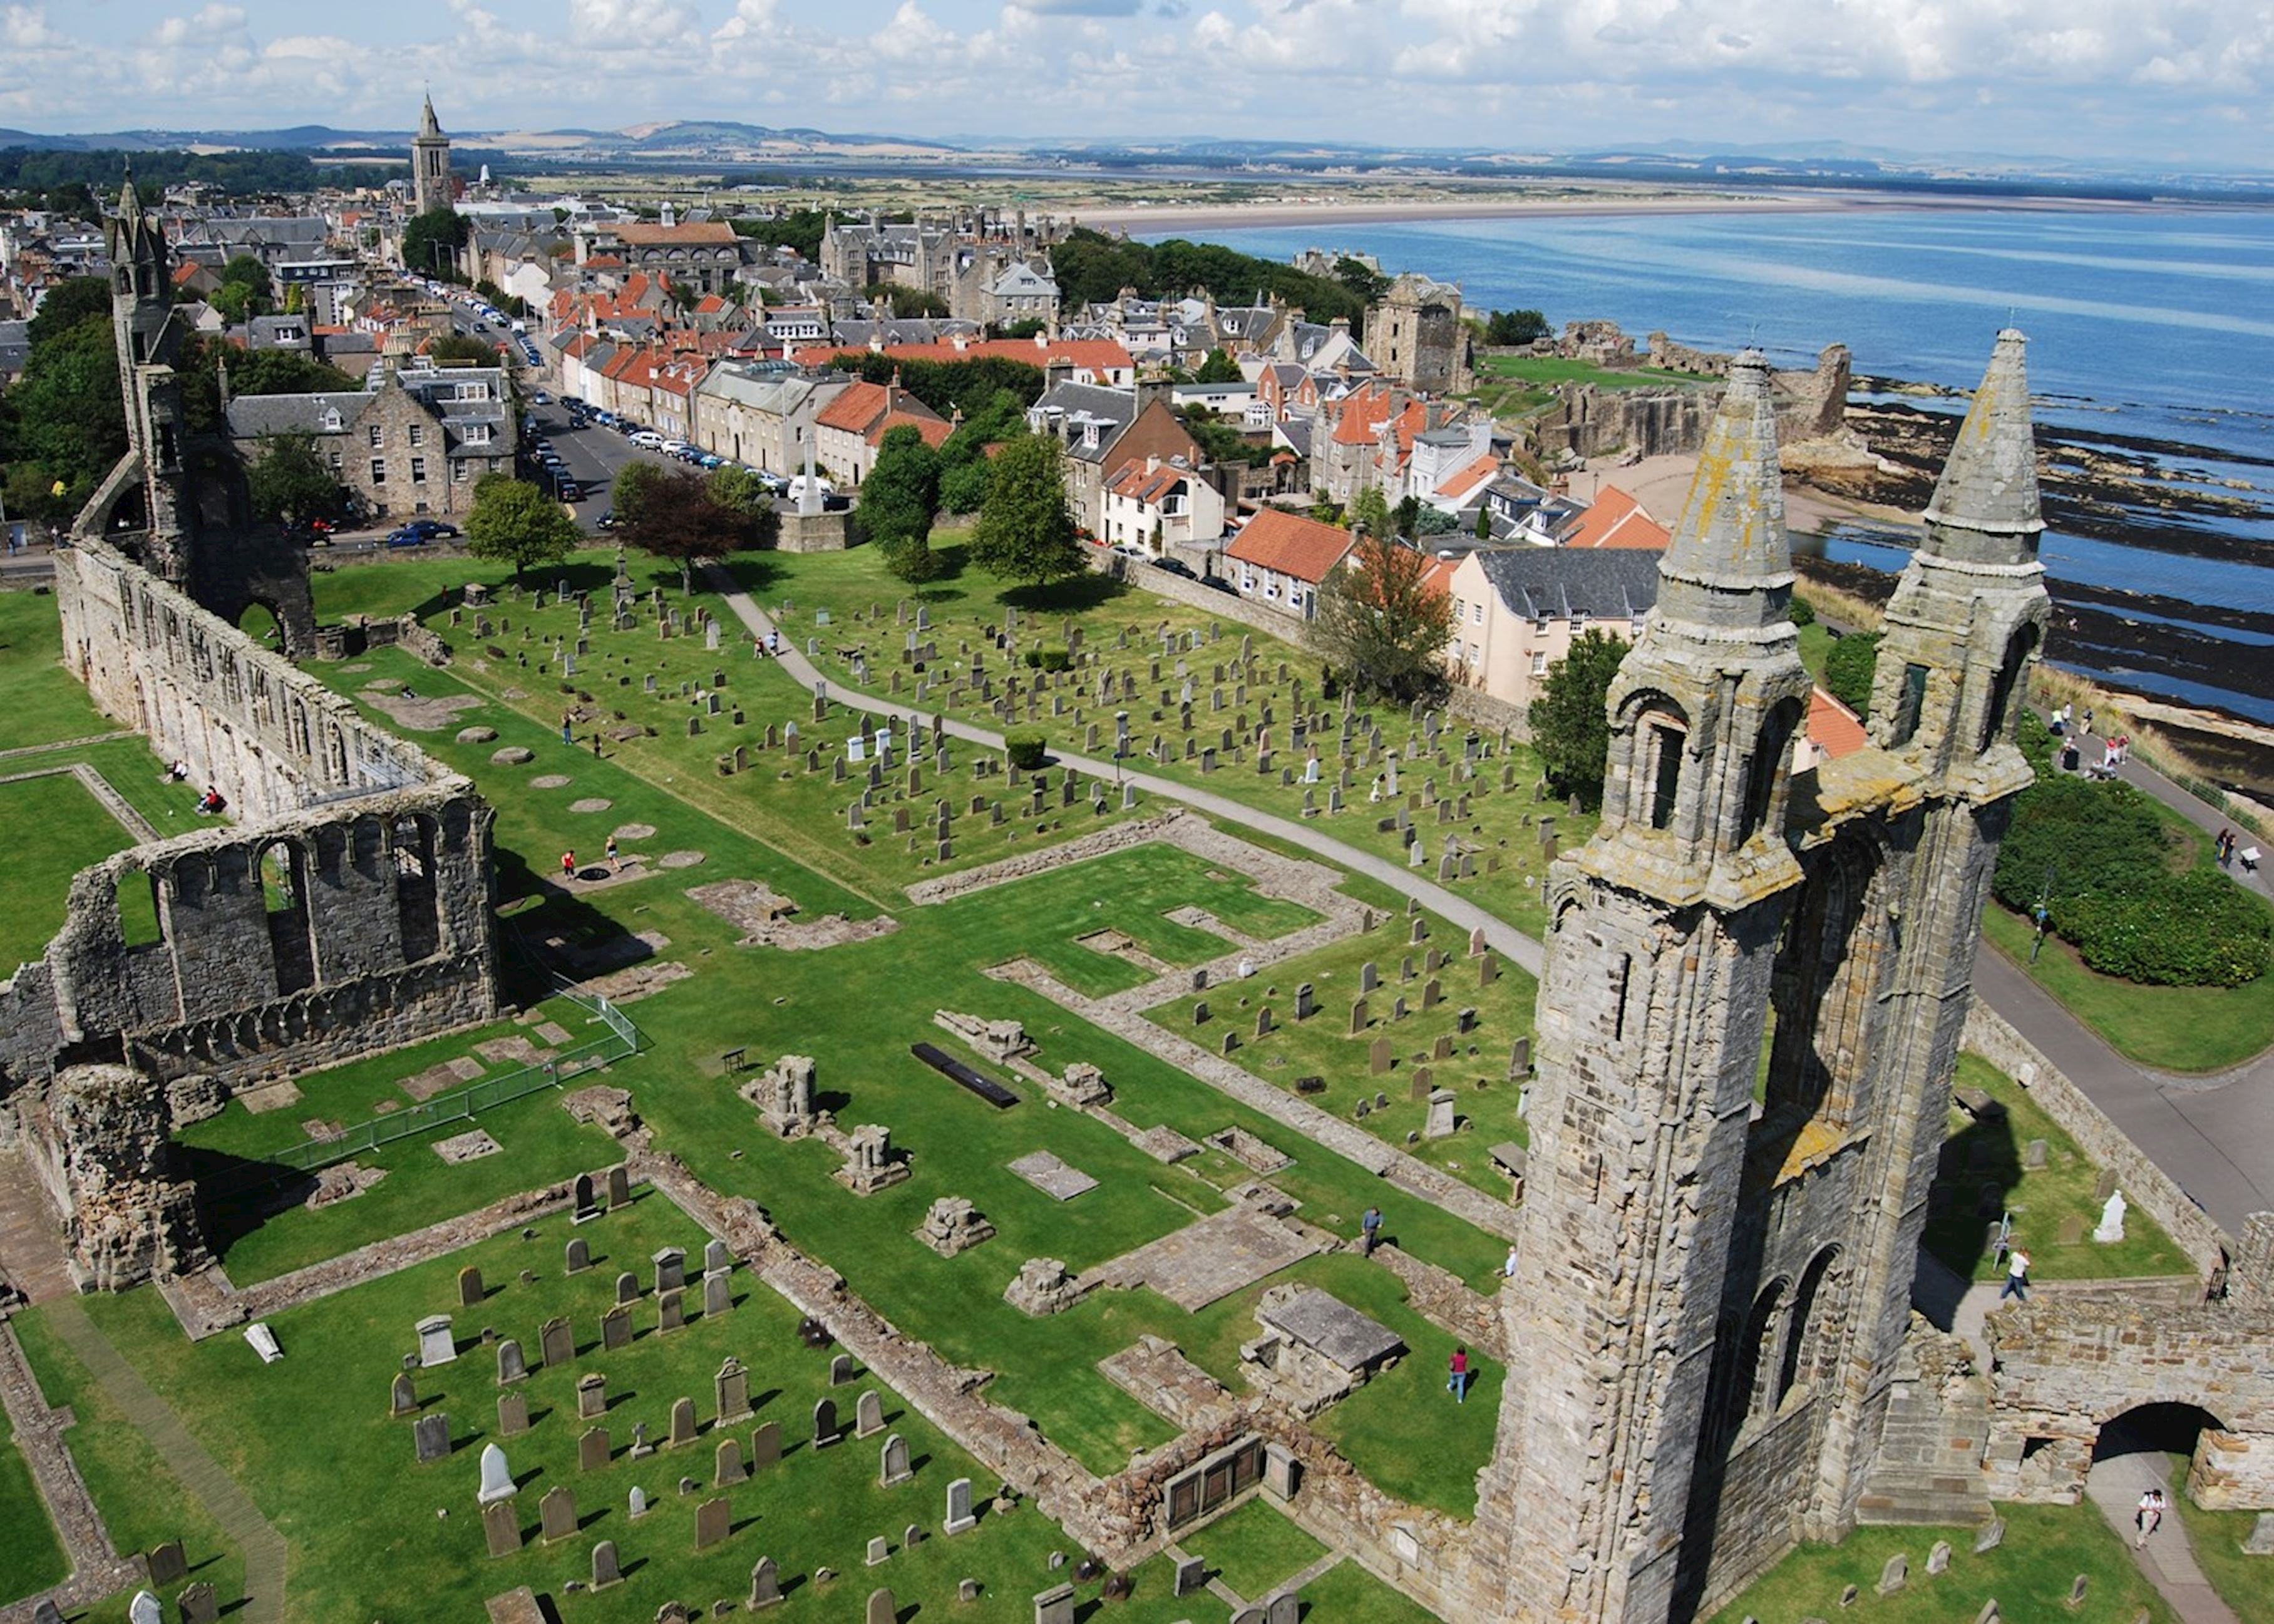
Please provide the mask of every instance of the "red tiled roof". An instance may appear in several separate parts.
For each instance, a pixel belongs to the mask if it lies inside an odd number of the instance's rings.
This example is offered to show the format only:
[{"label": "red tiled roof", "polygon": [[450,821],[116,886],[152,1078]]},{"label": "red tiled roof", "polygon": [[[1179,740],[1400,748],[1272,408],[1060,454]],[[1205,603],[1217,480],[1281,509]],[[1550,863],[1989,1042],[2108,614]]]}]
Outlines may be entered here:
[{"label": "red tiled roof", "polygon": [[1491,480],[1500,470],[1500,460],[1487,453],[1451,475],[1439,485],[1437,494],[1457,500]]},{"label": "red tiled roof", "polygon": [[869,443],[880,445],[883,439],[892,429],[904,425],[915,427],[928,446],[937,450],[953,431],[953,425],[932,414],[919,402],[910,402],[907,406],[897,407],[876,424],[866,436]]},{"label": "red tiled roof", "polygon": [[1654,522],[1634,498],[1614,485],[1601,487],[1595,501],[1581,516],[1577,527],[1566,537],[1563,545],[1577,547],[1665,550],[1670,542],[1670,532]]},{"label": "red tiled roof", "polygon": [[886,395],[885,386],[862,381],[851,384],[833,398],[815,417],[816,427],[825,426],[862,435],[885,412]]},{"label": "red tiled roof", "polygon": [[1227,557],[1316,585],[1347,554],[1354,541],[1352,532],[1278,508],[1267,508],[1248,522],[1225,553]]},{"label": "red tiled roof", "polygon": [[[1111,340],[1062,340],[1043,345],[1031,340],[971,341],[960,346],[952,342],[886,346],[881,352],[894,358],[947,362],[1000,357],[1041,367],[1065,365],[1097,372],[1133,368],[1134,360],[1124,345]],[[817,365],[838,356],[857,357],[872,352],[866,350],[814,341],[799,348],[800,362]]]},{"label": "red tiled roof", "polygon": [[1870,740],[1861,719],[1821,687],[1811,690],[1807,731],[1809,739],[1828,758],[1838,759],[1866,747]]}]

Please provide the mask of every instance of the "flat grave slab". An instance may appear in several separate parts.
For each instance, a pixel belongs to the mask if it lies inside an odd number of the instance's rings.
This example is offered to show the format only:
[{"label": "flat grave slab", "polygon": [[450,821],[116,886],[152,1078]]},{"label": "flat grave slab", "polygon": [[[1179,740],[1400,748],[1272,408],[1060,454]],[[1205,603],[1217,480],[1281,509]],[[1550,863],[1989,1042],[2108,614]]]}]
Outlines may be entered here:
[{"label": "flat grave slab", "polygon": [[447,1163],[456,1165],[500,1153],[502,1147],[483,1130],[476,1129],[434,1142],[430,1148]]},{"label": "flat grave slab", "polygon": [[998,1109],[1018,1104],[1020,1097],[1002,1084],[981,1073],[927,1041],[911,1045],[911,1051],[917,1058]]},{"label": "flat grave slab", "polygon": [[263,1085],[240,1093],[235,1097],[248,1113],[259,1114],[286,1108],[297,1103],[303,1096],[294,1082],[286,1079]]},{"label": "flat grave slab", "polygon": [[1347,1372],[1359,1372],[1404,1349],[1402,1340],[1386,1327],[1321,1289],[1304,1288],[1282,1304],[1260,1309],[1257,1318],[1265,1325],[1321,1355]]},{"label": "flat grave slab", "polygon": [[1055,1154],[1039,1150],[1008,1163],[1009,1170],[1059,1201],[1067,1201],[1097,1186],[1099,1181],[1063,1162]]},{"label": "flat grave slab", "polygon": [[1088,1275],[1103,1284],[1125,1289],[1148,1285],[1188,1312],[1196,1312],[1321,1251],[1323,1244],[1241,1205],[1206,1218],[1105,1263]]},{"label": "flat grave slab", "polygon": [[1164,1163],[1173,1164],[1201,1153],[1201,1146],[1166,1124],[1159,1124],[1134,1135],[1131,1142],[1146,1154]]}]

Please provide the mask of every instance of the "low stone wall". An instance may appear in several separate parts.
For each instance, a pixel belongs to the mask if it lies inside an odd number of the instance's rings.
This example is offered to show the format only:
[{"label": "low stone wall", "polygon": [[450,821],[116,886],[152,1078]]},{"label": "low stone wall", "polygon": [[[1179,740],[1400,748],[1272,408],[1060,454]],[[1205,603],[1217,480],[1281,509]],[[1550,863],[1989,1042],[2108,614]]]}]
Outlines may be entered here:
[{"label": "low stone wall", "polygon": [[2093,1162],[2113,1173],[2127,1200],[2148,1212],[2187,1253],[2203,1280],[2221,1270],[2235,1250],[2233,1241],[2039,1049],[1977,997],[1969,1012],[1962,1037],[1963,1046],[2014,1078]]},{"label": "low stone wall", "polygon": [[1494,733],[1505,729],[1512,740],[1529,744],[1532,735],[1527,709],[1500,699],[1480,690],[1456,683],[1450,689],[1443,709],[1452,717]]},{"label": "low stone wall", "polygon": [[1101,551],[1092,559],[1095,569],[1150,593],[1275,635],[1300,648],[1305,643],[1306,621],[1266,605],[1215,590],[1121,554]]}]

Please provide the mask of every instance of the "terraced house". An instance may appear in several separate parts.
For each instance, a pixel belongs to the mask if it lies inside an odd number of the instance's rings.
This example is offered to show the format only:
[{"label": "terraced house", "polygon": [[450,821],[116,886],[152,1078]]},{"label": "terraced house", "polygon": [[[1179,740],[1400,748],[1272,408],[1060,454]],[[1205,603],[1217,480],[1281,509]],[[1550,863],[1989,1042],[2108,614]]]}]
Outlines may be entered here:
[{"label": "terraced house", "polygon": [[264,442],[282,435],[308,435],[340,481],[373,517],[461,514],[471,509],[474,486],[486,473],[512,471],[517,434],[503,372],[492,367],[442,367],[415,360],[398,364],[390,359],[373,372],[365,390],[241,397],[230,402],[224,410],[230,434],[250,461],[265,455]]}]

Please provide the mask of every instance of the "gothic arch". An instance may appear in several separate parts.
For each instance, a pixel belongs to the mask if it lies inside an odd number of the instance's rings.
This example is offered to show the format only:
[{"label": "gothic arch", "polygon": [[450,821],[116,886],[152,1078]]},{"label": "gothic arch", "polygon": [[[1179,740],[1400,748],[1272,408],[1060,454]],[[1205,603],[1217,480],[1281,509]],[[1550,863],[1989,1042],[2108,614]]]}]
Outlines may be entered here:
[{"label": "gothic arch", "polygon": [[1811,1383],[1820,1373],[1833,1340],[1832,1310],[1818,1312],[1826,1283],[1841,1258],[1841,1247],[1835,1243],[1820,1250],[1802,1272],[1788,1319],[1772,1401],[1773,1406],[1780,1406],[1796,1387]]}]

